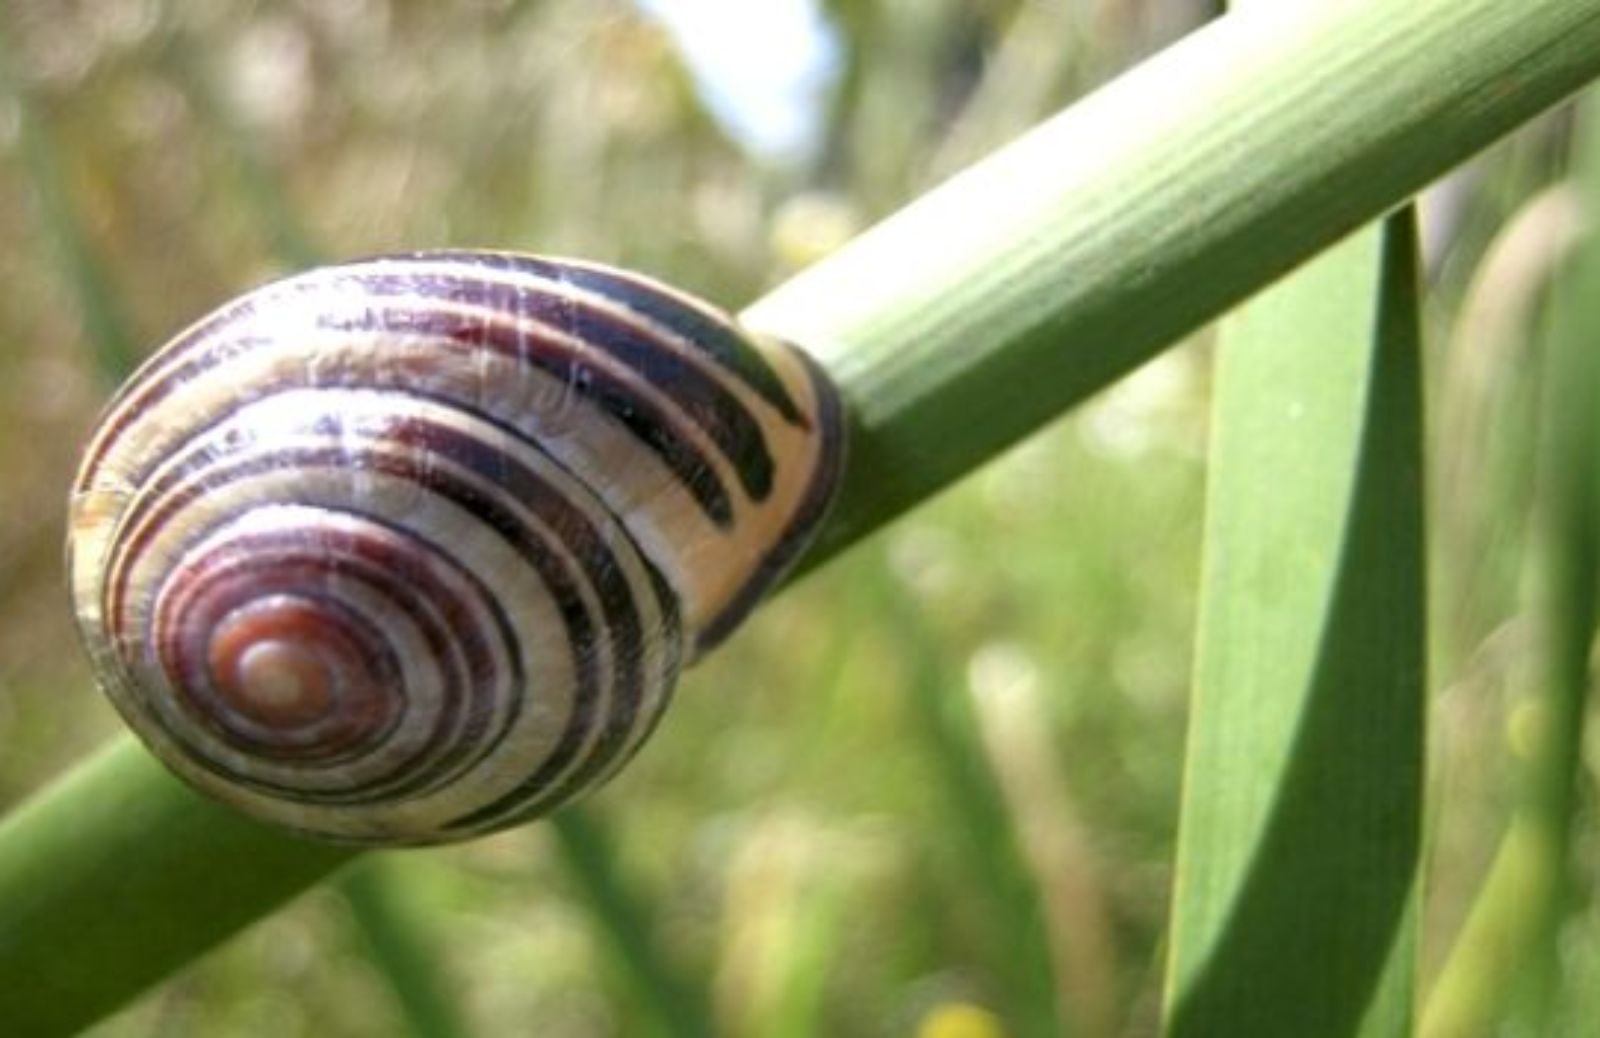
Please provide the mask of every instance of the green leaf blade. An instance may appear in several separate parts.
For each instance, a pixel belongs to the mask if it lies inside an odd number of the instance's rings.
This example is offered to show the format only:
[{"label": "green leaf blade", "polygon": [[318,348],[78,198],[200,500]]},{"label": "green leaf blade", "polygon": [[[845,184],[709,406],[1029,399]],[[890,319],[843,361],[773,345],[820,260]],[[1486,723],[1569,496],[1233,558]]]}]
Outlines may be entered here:
[{"label": "green leaf blade", "polygon": [[1413,911],[1422,810],[1426,640],[1422,518],[1420,362],[1413,220],[1408,212],[1351,240],[1251,305],[1225,329],[1219,373],[1191,734],[1181,829],[1168,1007],[1172,1033],[1401,1034],[1409,1026]]}]

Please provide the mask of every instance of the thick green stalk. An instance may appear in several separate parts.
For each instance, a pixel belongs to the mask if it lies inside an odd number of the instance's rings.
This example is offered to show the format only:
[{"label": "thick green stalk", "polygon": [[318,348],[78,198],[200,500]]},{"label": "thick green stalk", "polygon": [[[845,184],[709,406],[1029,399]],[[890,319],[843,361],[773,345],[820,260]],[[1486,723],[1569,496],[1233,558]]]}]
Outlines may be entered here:
[{"label": "thick green stalk", "polygon": [[[1600,0],[1349,0],[1298,12],[1274,9],[1226,18],[1152,60],[932,194],[748,310],[749,321],[810,346],[833,371],[850,405],[855,437],[844,492],[811,562],[830,557],[1301,260],[1401,201],[1436,176],[1600,73]],[[303,844],[219,815],[123,742],[0,826],[0,970],[10,996],[0,1007],[0,1033],[61,1033],[96,1018],[336,867],[348,852]],[[130,827],[101,804],[139,803],[147,824]],[[191,896],[199,879],[211,885],[208,899]]]},{"label": "thick green stalk", "polygon": [[1385,212],[1483,146],[1592,78],[1600,67],[1600,2],[1591,0],[1335,0],[1316,4],[1264,4],[1201,29],[929,194],[756,303],[744,316],[753,324],[786,335],[821,356],[849,397],[857,434],[844,492],[812,563],[885,523],[1334,240]]},{"label": "thick green stalk", "polygon": [[193,793],[132,740],[121,740],[4,820],[0,842],[0,1033],[38,1038],[77,1031],[209,947],[331,874],[355,855],[352,849],[294,838]]}]

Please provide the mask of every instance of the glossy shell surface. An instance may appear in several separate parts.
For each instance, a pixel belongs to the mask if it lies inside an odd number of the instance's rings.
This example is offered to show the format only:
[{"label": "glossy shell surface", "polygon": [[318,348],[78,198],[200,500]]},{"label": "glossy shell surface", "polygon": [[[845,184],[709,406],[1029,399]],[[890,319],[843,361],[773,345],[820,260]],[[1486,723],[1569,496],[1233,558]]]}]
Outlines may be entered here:
[{"label": "glossy shell surface", "polygon": [[837,481],[844,439],[838,404],[824,377],[800,351],[744,333],[728,316],[649,279],[596,265],[506,253],[454,252],[393,256],[322,268],[256,289],[199,322],[156,353],[107,408],[73,490],[68,570],[79,624],[105,690],[145,744],[188,781],[252,814],[304,832],[355,842],[420,843],[463,838],[540,815],[611,776],[655,726],[683,664],[724,636],[783,571],[821,518]]}]

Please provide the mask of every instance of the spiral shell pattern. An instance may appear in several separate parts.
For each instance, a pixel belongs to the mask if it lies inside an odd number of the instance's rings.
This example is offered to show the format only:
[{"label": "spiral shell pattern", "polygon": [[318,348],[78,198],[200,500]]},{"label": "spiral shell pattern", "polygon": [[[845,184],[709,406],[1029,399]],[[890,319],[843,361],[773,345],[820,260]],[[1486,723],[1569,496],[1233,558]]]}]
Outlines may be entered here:
[{"label": "spiral shell pattern", "polygon": [[186,780],[250,813],[301,831],[353,842],[422,843],[464,838],[537,816],[603,781],[633,754],[664,710],[680,667],[723,637],[783,571],[822,517],[838,477],[844,438],[837,399],[815,365],[798,350],[745,333],[726,316],[654,281],[596,265],[506,253],[440,252],[378,258],[315,270],[256,289],[200,321],[153,356],[104,414],[74,487],[68,566],[79,626],[109,698],[148,746]]}]

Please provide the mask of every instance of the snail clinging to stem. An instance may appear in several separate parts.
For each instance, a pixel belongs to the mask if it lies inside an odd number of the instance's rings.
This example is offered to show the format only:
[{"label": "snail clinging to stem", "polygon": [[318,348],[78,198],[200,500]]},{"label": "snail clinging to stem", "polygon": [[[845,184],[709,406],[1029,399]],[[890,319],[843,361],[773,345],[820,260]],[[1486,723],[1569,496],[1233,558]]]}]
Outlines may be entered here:
[{"label": "snail clinging to stem", "polygon": [[806,543],[837,485],[844,441],[838,400],[821,371],[800,351],[742,330],[727,316],[651,280],[596,265],[498,252],[435,252],[378,258],[318,269],[264,286],[220,308],[158,351],[113,400],[93,437],[73,490],[68,569],[79,625],[104,690],[144,743],[188,782],[258,817],[331,839],[372,843],[428,843],[468,837],[534,818],[602,782],[630,757],[657,722],[681,667],[725,637]]}]

